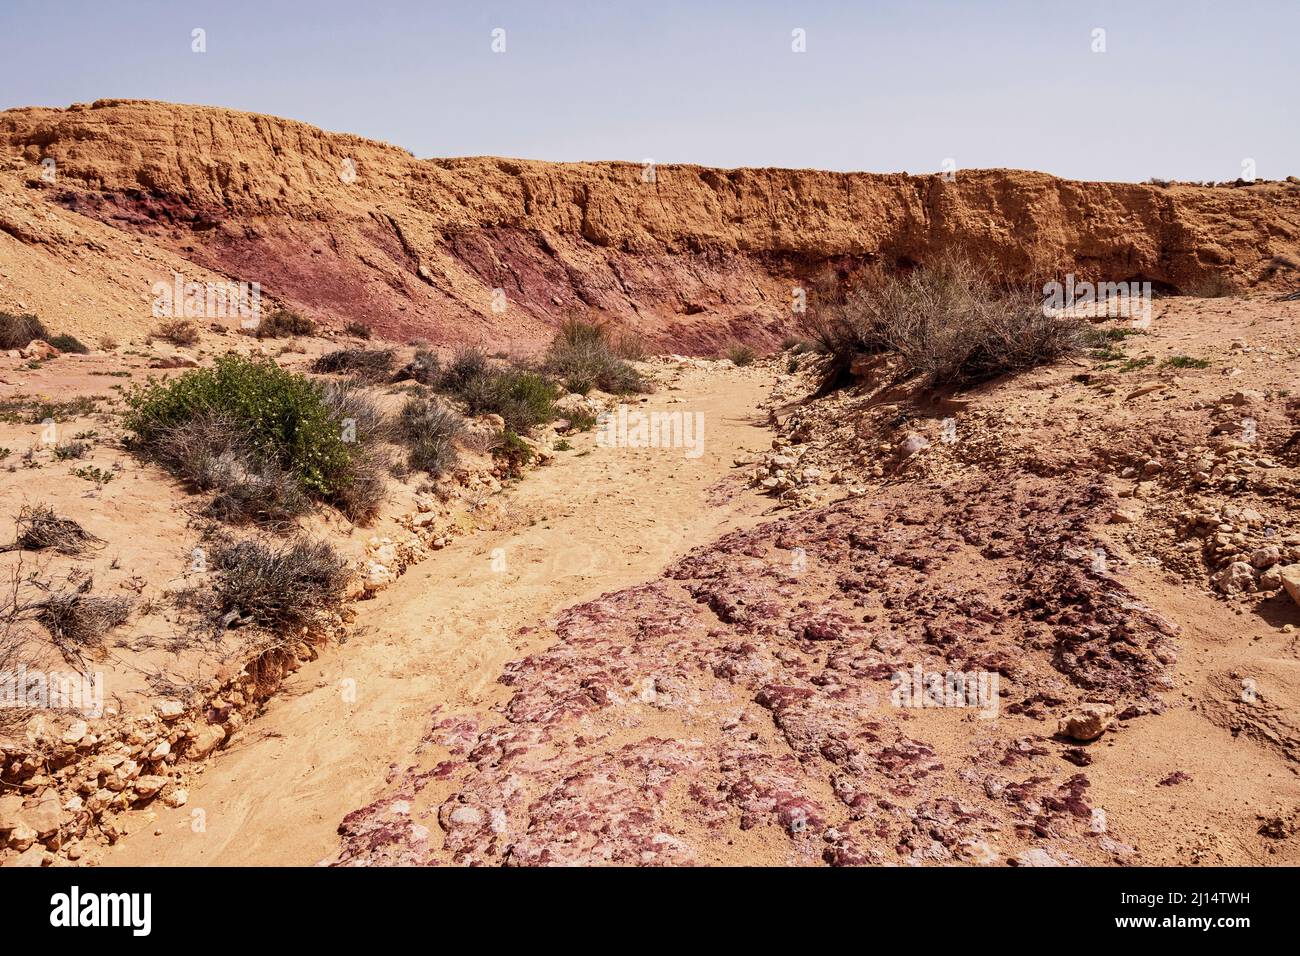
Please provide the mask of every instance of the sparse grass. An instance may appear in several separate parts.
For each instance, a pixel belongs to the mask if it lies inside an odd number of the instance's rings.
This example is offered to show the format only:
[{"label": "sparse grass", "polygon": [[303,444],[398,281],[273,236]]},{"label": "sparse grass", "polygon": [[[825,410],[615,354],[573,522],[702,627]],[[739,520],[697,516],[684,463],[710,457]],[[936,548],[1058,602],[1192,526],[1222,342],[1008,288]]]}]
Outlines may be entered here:
[{"label": "sparse grass", "polygon": [[384,380],[390,376],[395,360],[395,352],[390,349],[345,348],[326,353],[316,359],[311,368],[314,373],[325,374],[351,373],[360,380],[368,382],[376,382]]},{"label": "sparse grass", "polygon": [[1202,358],[1196,358],[1183,355],[1176,355],[1163,359],[1162,366],[1180,369],[1203,369],[1208,368],[1211,364],[1210,360]]},{"label": "sparse grass", "polygon": [[351,575],[348,563],[326,542],[300,538],[277,545],[254,539],[217,541],[210,551],[214,576],[213,589],[219,615],[237,614],[241,618],[250,618],[254,625],[271,631],[296,632],[313,621],[317,613],[340,604]]},{"label": "sparse grass", "polygon": [[88,532],[76,521],[58,516],[50,506],[46,505],[22,506],[16,518],[16,538],[13,543],[2,547],[2,551],[20,550],[37,551],[49,549],[68,556],[79,556],[103,545],[103,540]]},{"label": "sparse grass", "polygon": [[543,369],[561,380],[569,391],[585,394],[595,388],[615,394],[629,394],[648,390],[643,377],[620,354],[640,348],[639,344],[623,339],[621,345],[606,325],[578,319],[568,319],[561,325],[548,349],[543,364]]},{"label": "sparse grass", "polygon": [[316,328],[315,322],[299,313],[285,309],[276,309],[261,318],[253,333],[258,339],[275,338],[288,338],[296,336],[310,336],[315,334]]},{"label": "sparse grass", "polygon": [[192,346],[198,343],[200,339],[200,332],[197,326],[192,322],[184,320],[174,320],[161,324],[150,336],[164,340],[176,346]]},{"label": "sparse grass", "polygon": [[40,320],[33,314],[18,314],[0,311],[0,350],[22,349],[35,339],[48,339],[49,332]]},{"label": "sparse grass", "polygon": [[843,386],[852,380],[851,365],[857,356],[890,353],[900,357],[900,376],[919,377],[925,387],[963,387],[1058,360],[1074,352],[1082,343],[1084,325],[1077,319],[1044,315],[1040,300],[1028,293],[1016,294],[993,288],[967,260],[949,257],[901,276],[889,276],[878,290],[849,289],[809,313],[805,326],[827,356],[821,370],[824,390]]},{"label": "sparse grass", "polygon": [[1143,356],[1136,358],[1128,358],[1119,368],[1120,372],[1125,373],[1140,370],[1153,364],[1154,358],[1150,356]]}]

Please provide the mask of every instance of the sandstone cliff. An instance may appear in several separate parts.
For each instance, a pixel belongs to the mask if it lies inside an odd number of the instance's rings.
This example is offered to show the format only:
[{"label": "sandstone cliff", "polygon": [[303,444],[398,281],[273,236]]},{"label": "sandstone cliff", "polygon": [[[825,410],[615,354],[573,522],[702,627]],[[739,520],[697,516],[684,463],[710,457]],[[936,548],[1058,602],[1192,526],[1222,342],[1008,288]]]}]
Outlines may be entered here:
[{"label": "sandstone cliff", "polygon": [[422,160],[392,146],[287,120],[229,110],[143,101],[109,100],[62,109],[30,108],[0,112],[0,307],[37,310],[68,331],[147,328],[151,283],[177,269],[201,281],[213,273],[261,283],[265,295],[337,324],[357,318],[393,335],[533,345],[570,309],[602,308],[672,347],[706,349],[734,335],[770,340],[791,325],[791,289],[827,264],[905,266],[958,247],[1013,278],[1068,271],[1093,278],[1150,280],[1167,291],[1182,290],[1214,274],[1258,284],[1274,254],[1300,255],[1300,185],[1291,182],[1225,186],[1159,186],[1064,181],[1044,174],[1003,170],[961,171],[953,183],[936,176],[662,166],[649,175],[639,163],[564,164],[491,158]]}]

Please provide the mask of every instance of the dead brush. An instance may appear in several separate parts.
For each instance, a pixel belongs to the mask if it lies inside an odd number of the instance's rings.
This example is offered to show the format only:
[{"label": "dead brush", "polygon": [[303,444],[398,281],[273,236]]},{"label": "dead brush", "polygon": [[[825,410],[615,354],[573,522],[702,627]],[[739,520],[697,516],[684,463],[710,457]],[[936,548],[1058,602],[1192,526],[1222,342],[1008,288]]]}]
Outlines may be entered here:
[{"label": "dead brush", "polygon": [[995,287],[969,261],[956,257],[947,257],[902,276],[886,276],[878,288],[858,287],[832,291],[827,302],[817,308],[804,325],[825,355],[821,370],[823,391],[851,383],[853,361],[863,356],[890,354],[900,356],[899,377],[919,377],[924,388],[966,387],[1006,374],[1027,370],[1066,357],[1081,346],[1084,325],[1080,319],[1045,314],[1041,301],[1030,294]]},{"label": "dead brush", "polygon": [[90,593],[94,579],[87,578],[74,589],[51,592],[46,598],[31,605],[37,621],[46,627],[55,643],[66,656],[77,657],[84,648],[97,646],[105,634],[124,623],[129,617],[133,603],[129,598],[96,596]]},{"label": "dead brush", "polygon": [[395,351],[390,349],[345,348],[326,353],[317,358],[311,367],[312,372],[323,374],[340,373],[350,373],[363,382],[376,382],[386,380],[391,376],[395,362]]},{"label": "dead brush", "polygon": [[17,533],[15,542],[0,547],[0,552],[19,550],[36,551],[51,549],[66,556],[79,556],[102,546],[105,542],[100,538],[88,532],[76,521],[58,516],[50,506],[44,505],[22,506],[16,519]]}]

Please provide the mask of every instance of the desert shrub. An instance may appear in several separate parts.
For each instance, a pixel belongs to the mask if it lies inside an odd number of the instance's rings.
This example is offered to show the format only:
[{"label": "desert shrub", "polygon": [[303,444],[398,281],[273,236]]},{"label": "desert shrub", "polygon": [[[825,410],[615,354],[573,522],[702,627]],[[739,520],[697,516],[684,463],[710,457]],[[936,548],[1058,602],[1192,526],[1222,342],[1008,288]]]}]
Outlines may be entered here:
[{"label": "desert shrub", "polygon": [[571,318],[563,323],[550,344],[544,360],[544,369],[562,380],[570,391],[585,394],[595,387],[613,393],[622,394],[647,390],[642,376],[619,355],[617,346],[606,325]]},{"label": "desert shrub", "polygon": [[351,575],[347,562],[326,542],[302,538],[278,544],[267,543],[254,539],[218,540],[210,550],[217,613],[224,617],[233,615],[269,630],[297,631],[311,622],[318,612],[339,604]]},{"label": "desert shrub", "polygon": [[391,441],[394,437],[394,429],[389,417],[380,407],[365,386],[353,380],[324,381],[321,393],[331,419],[341,424],[345,441],[368,445],[376,442]]},{"label": "desert shrub", "polygon": [[747,344],[739,342],[735,342],[728,346],[726,350],[726,357],[732,361],[736,366],[742,367],[750,365],[754,362],[757,356],[755,350]]},{"label": "desert shrub", "polygon": [[413,359],[395,373],[392,380],[396,382],[413,381],[421,385],[433,386],[438,384],[442,375],[442,371],[437,354],[429,350],[421,349],[416,351]]},{"label": "desert shrub", "polygon": [[409,447],[408,464],[414,470],[421,470],[435,476],[441,475],[455,465],[457,458],[455,439],[463,432],[465,423],[461,415],[436,400],[413,397],[406,402],[399,416],[399,431],[403,441]]},{"label": "desert shrub", "polygon": [[53,450],[56,460],[74,460],[83,458],[91,451],[91,446],[88,442],[75,440],[59,443]]},{"label": "desert shrub", "polygon": [[75,354],[88,354],[91,349],[72,335],[67,333],[55,336],[49,340],[49,344],[56,348],[61,352]]},{"label": "desert shrub", "polygon": [[350,373],[363,381],[380,381],[389,377],[395,361],[395,352],[390,349],[345,348],[326,353],[316,359],[311,368],[313,372],[325,374],[334,373]]},{"label": "desert shrub", "polygon": [[350,433],[339,416],[340,401],[331,401],[323,384],[279,368],[274,362],[229,355],[219,358],[212,369],[193,369],[168,382],[151,381],[126,395],[129,409],[125,422],[137,448],[177,468],[178,463],[169,450],[175,446],[177,429],[185,430],[212,418],[228,422],[232,455],[248,455],[252,474],[270,475],[269,468],[292,474],[306,495],[335,504],[351,516],[369,516],[378,505],[374,458],[358,439],[364,435],[359,427]]},{"label": "desert shrub", "polygon": [[524,466],[534,458],[534,451],[515,431],[507,430],[500,434],[492,450],[493,456],[505,464],[508,476],[518,477],[522,474]]},{"label": "desert shrub", "polygon": [[557,396],[555,385],[541,374],[512,368],[489,370],[475,379],[455,395],[465,402],[470,415],[499,414],[510,431],[523,433],[553,419],[555,415],[554,402]]},{"label": "desert shrub", "polygon": [[18,314],[0,311],[0,349],[22,349],[35,339],[47,339],[49,334],[42,322],[33,314]]},{"label": "desert shrub", "polygon": [[966,261],[949,257],[932,266],[919,268],[901,277],[889,276],[878,290],[852,290],[829,309],[819,309],[807,327],[828,356],[822,370],[825,387],[837,387],[847,382],[854,357],[891,352],[901,357],[901,374],[920,376],[927,387],[965,386],[1051,362],[1072,353],[1082,343],[1083,323],[1078,319],[1045,315],[1040,302],[1035,296],[995,289]]},{"label": "desert shrub", "polygon": [[76,590],[53,591],[36,606],[36,617],[49,631],[55,643],[66,652],[76,653],[82,648],[93,646],[109,631],[125,622],[129,616],[132,605],[130,598],[96,596],[89,593],[92,583],[88,577]]},{"label": "desert shrub", "polygon": [[39,551],[49,548],[65,555],[78,556],[103,544],[103,540],[88,532],[75,520],[60,517],[47,505],[22,506],[16,518],[16,538],[14,543],[1,547],[2,551],[19,550]]},{"label": "desert shrub", "polygon": [[198,327],[192,322],[184,320],[174,320],[161,324],[151,335],[177,346],[192,346],[200,341],[200,333]]},{"label": "desert shrub", "polygon": [[214,496],[206,509],[207,516],[237,524],[248,522],[270,525],[288,522],[307,511],[309,502],[296,476],[273,460],[259,455],[249,434],[234,421],[215,414],[197,416],[182,424],[163,430],[157,438],[154,450],[157,457],[170,466],[172,471],[200,492],[211,492]]},{"label": "desert shrub", "polygon": [[373,330],[368,324],[358,321],[353,321],[346,324],[344,329],[347,334],[360,338],[364,340],[369,340],[373,334]]},{"label": "desert shrub", "polygon": [[316,323],[299,313],[285,309],[276,309],[261,318],[253,334],[260,339],[314,335],[316,329]]},{"label": "desert shrub", "polygon": [[463,347],[456,352],[451,361],[442,372],[437,381],[437,386],[440,390],[455,394],[486,374],[489,370],[489,358],[482,349],[475,347]]}]

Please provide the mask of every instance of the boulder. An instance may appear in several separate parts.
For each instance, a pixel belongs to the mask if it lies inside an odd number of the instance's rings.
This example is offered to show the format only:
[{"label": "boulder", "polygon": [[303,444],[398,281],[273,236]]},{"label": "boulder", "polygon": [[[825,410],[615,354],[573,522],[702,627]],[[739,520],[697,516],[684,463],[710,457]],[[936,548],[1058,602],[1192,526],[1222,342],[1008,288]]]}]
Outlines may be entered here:
[{"label": "boulder", "polygon": [[1086,742],[1099,738],[1111,724],[1116,710],[1112,705],[1097,703],[1084,703],[1058,721],[1058,731],[1061,735],[1074,740]]}]

